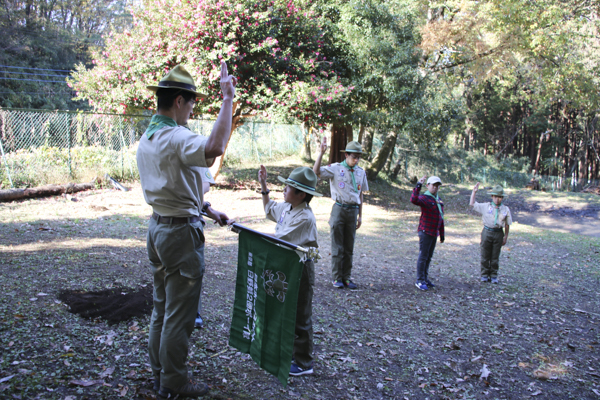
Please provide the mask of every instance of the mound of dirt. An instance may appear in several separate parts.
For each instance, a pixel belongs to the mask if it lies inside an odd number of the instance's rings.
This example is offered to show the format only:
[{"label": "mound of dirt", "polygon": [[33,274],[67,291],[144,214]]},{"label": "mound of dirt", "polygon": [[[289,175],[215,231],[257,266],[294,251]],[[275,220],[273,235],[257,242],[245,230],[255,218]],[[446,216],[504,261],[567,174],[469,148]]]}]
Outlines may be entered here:
[{"label": "mound of dirt", "polygon": [[59,294],[58,298],[70,307],[69,311],[90,319],[99,318],[106,320],[110,324],[115,324],[136,317],[151,314],[153,307],[153,290],[151,286],[147,286],[135,291],[130,288],[117,288],[101,291],[90,292],[76,291],[66,291]]}]

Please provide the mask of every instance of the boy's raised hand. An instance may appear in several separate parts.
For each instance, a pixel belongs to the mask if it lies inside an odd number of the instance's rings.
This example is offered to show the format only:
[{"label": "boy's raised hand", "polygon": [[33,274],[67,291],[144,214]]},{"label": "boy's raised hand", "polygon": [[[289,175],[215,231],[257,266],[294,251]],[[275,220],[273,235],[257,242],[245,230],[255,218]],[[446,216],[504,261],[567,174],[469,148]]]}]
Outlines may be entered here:
[{"label": "boy's raised hand", "polygon": [[473,189],[473,192],[477,192],[480,184],[481,183],[477,182]]},{"label": "boy's raised hand", "polygon": [[425,183],[427,178],[427,175],[425,175],[417,182],[421,184],[421,185]]},{"label": "boy's raised hand", "polygon": [[263,165],[261,165],[259,170],[258,173],[258,177],[259,183],[262,185],[266,185],[267,175],[266,167]]},{"label": "boy's raised hand", "polygon": [[327,148],[327,142],[326,137],[323,137],[322,141],[320,145],[320,150],[321,154],[324,154]]}]

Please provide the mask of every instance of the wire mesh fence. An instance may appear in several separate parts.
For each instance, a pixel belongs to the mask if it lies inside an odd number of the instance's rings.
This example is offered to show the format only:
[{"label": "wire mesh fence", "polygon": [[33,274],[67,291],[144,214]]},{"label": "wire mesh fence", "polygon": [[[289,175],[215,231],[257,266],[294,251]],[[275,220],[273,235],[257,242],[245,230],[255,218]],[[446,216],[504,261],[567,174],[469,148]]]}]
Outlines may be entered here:
[{"label": "wire mesh fence", "polygon": [[[99,176],[109,175],[122,180],[139,179],[135,157],[139,139],[148,126],[151,116],[106,114],[60,111],[0,109],[0,154],[2,161],[0,172],[0,187],[29,187],[70,182],[88,182]],[[225,159],[229,164],[246,160],[262,161],[292,154],[302,146],[302,132],[299,126],[261,122],[249,120],[236,130],[231,139]],[[189,121],[189,128],[198,134],[208,136],[214,124],[213,120],[202,119]]]}]

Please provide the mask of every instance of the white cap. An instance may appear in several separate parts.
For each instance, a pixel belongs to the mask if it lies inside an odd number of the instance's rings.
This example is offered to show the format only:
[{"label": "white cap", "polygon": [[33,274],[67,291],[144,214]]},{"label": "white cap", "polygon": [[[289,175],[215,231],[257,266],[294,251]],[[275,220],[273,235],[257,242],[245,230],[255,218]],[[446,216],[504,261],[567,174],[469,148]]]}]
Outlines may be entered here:
[{"label": "white cap", "polygon": [[440,183],[441,186],[442,182],[440,178],[436,176],[430,176],[427,181],[427,185],[431,184]]},{"label": "white cap", "polygon": [[203,182],[207,182],[213,184],[215,184],[215,181],[209,169],[204,167],[198,167],[201,173]]}]

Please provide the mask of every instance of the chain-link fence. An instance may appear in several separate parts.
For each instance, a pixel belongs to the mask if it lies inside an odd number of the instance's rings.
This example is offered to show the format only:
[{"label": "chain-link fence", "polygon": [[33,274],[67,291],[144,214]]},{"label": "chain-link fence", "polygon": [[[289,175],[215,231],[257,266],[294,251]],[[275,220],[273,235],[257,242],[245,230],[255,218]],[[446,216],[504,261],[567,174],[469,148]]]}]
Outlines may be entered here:
[{"label": "chain-link fence", "polygon": [[[58,111],[0,109],[0,154],[2,161],[0,172],[0,187],[29,187],[70,182],[89,182],[95,177],[107,174],[121,180],[130,180],[139,178],[135,157],[137,142],[149,124],[150,116],[140,116]],[[259,122],[249,120],[236,130],[230,142],[225,159],[227,163],[246,161],[263,161],[291,154],[299,150],[302,143],[302,132],[299,126]],[[209,135],[214,124],[214,120],[190,120],[189,127],[198,134]]]}]

